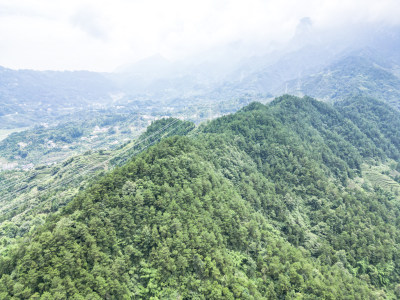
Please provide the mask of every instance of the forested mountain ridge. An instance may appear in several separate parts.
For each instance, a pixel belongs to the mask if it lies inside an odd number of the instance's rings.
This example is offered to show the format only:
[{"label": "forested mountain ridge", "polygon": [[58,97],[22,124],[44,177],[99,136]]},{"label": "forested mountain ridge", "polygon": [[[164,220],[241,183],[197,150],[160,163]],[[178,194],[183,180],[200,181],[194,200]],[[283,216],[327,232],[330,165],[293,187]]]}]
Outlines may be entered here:
[{"label": "forested mountain ridge", "polygon": [[[306,97],[283,96],[266,105],[253,103],[234,114],[223,117],[201,126],[187,137],[169,137],[97,181],[71,201],[65,209],[49,218],[45,224],[22,240],[16,250],[0,258],[0,296],[6,299],[66,299],[132,299],[167,298],[196,299],[294,299],[382,299],[400,297],[399,277],[400,205],[397,191],[384,188],[371,188],[363,175],[364,168],[374,165],[392,164],[394,173],[399,161],[398,144],[400,139],[390,131],[399,124],[399,113],[386,105],[370,99],[352,99],[333,106]],[[376,122],[380,113],[387,114],[380,125]]]},{"label": "forested mountain ridge", "polygon": [[376,145],[380,145],[389,156],[397,160],[400,158],[399,154],[400,142],[400,134],[398,129],[400,126],[400,114],[382,102],[368,97],[359,97],[359,102],[354,96],[351,100],[349,99],[335,103],[335,107],[361,129]]},{"label": "forested mountain ridge", "polygon": [[384,59],[375,57],[370,53],[363,55],[359,53],[354,54],[342,57],[318,72],[286,82],[277,90],[291,93],[307,95],[328,101],[339,101],[351,97],[359,95],[373,97],[390,104],[395,108],[399,108],[400,86],[400,80],[397,69],[397,64],[393,62],[387,64]]},{"label": "forested mountain ridge", "polygon": [[28,171],[15,170],[3,171],[0,175],[0,256],[13,251],[16,242],[38,226],[42,225],[48,215],[57,211],[62,208],[81,191],[89,186],[106,172],[117,166],[121,166],[133,156],[139,153],[160,140],[169,136],[184,135],[194,129],[194,123],[171,118],[154,121],[140,137],[116,148],[111,151],[102,149],[97,151],[93,150],[87,151],[81,155],[72,156],[62,162],[50,165],[40,165]]}]

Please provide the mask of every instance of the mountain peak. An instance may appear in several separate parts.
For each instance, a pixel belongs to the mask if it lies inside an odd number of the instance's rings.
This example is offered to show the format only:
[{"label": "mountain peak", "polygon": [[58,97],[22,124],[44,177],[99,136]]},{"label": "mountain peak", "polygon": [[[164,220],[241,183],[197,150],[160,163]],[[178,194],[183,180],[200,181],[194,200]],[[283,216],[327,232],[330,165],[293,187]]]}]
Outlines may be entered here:
[{"label": "mountain peak", "polygon": [[295,48],[304,46],[310,43],[313,39],[312,35],[313,25],[311,18],[307,17],[303,17],[299,22],[296,28],[295,33],[292,39],[291,43],[291,47]]}]

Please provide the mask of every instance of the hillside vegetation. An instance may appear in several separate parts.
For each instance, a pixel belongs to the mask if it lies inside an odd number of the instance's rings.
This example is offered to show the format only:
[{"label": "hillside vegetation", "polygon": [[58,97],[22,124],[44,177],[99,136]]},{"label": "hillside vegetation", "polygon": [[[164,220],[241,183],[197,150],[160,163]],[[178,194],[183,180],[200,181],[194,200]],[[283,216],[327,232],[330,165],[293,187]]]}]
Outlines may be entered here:
[{"label": "hillside vegetation", "polygon": [[358,95],[373,97],[387,103],[395,108],[399,109],[400,85],[400,80],[398,75],[392,68],[396,69],[397,63],[392,62],[389,65],[384,58],[376,58],[370,53],[366,54],[358,53],[351,55],[342,57],[319,72],[311,75],[306,76],[289,81],[280,87],[279,91],[284,91],[297,94],[302,94],[334,102]]},{"label": "hillside vegetation", "polygon": [[[75,196],[64,208],[48,216],[45,223],[19,238],[12,251],[4,251],[0,258],[0,298],[9,299],[355,299],[394,299],[400,296],[399,274],[400,206],[398,191],[391,186],[397,181],[400,137],[392,128],[398,128],[400,114],[384,104],[371,99],[355,98],[332,106],[307,97],[282,96],[267,105],[253,103],[238,112],[202,125],[187,135],[168,137],[138,155],[133,155],[129,161],[117,160],[120,166],[92,182]],[[373,186],[374,174],[381,174],[388,184]]]}]

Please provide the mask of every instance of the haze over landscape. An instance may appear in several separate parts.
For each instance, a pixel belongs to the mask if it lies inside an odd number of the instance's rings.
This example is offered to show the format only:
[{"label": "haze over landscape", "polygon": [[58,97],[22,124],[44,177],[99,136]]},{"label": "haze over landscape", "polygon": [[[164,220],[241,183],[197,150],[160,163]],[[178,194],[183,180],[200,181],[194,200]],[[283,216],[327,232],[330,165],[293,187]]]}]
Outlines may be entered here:
[{"label": "haze over landscape", "polygon": [[[353,40],[357,34],[368,35],[371,28],[398,25],[400,8],[399,2],[394,0],[378,1],[295,1],[289,0],[275,1],[252,0],[247,2],[239,1],[213,1],[209,0],[200,2],[176,0],[167,2],[154,0],[145,2],[120,0],[114,1],[58,1],[42,0],[38,1],[16,0],[18,1],[0,1],[0,65],[14,69],[57,70],[83,70],[111,72],[120,66],[148,57],[159,54],[173,61],[189,58],[195,59],[202,56],[205,51],[213,52],[228,47],[233,48],[243,56],[266,54],[274,50],[281,50],[295,35],[299,21],[304,18],[309,18],[313,25],[314,39],[334,37]],[[305,44],[307,40],[297,39],[297,42]]]},{"label": "haze over landscape", "polygon": [[198,1],[56,1],[0,0],[0,299],[400,299],[400,3],[393,0],[374,1],[212,0]]}]

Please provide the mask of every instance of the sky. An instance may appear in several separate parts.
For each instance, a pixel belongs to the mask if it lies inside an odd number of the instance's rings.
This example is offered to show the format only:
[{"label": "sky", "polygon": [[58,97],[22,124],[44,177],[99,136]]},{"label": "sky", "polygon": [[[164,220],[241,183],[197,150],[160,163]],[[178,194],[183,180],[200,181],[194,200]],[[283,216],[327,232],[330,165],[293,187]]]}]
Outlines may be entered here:
[{"label": "sky", "polygon": [[98,0],[0,0],[0,66],[16,69],[59,70],[85,70],[110,72],[123,65],[132,63],[149,56],[159,54],[173,61],[185,57],[192,57],[205,51],[237,43],[244,45],[249,49],[260,49],[260,51],[269,51],[291,40],[301,19],[310,18],[315,29],[320,31],[329,30],[343,31],[362,23],[383,23],[393,25],[400,23],[400,0],[226,0],[112,0],[108,1]]}]

